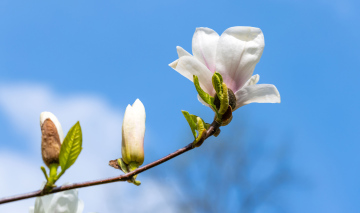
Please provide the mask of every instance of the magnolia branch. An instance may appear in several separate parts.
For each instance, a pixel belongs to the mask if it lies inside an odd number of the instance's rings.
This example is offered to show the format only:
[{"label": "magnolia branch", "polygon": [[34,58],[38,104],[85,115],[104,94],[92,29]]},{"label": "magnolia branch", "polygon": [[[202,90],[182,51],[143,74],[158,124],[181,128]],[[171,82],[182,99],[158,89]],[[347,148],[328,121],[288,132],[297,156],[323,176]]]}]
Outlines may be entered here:
[{"label": "magnolia branch", "polygon": [[[141,173],[145,171],[161,164],[169,160],[182,154],[195,148],[192,142],[186,146],[160,159],[146,165],[138,168],[131,172],[115,177],[98,180],[89,181],[80,183],[76,183],[64,186],[55,187],[49,192],[45,194],[43,190],[39,190],[24,194],[0,199],[0,204],[2,204],[16,201],[45,195],[59,192],[74,189],[92,186],[98,185],[115,182],[124,181],[130,180],[133,176]],[[202,139],[199,143],[201,143],[209,137],[213,135],[219,128],[220,124],[214,121],[207,130]]]}]

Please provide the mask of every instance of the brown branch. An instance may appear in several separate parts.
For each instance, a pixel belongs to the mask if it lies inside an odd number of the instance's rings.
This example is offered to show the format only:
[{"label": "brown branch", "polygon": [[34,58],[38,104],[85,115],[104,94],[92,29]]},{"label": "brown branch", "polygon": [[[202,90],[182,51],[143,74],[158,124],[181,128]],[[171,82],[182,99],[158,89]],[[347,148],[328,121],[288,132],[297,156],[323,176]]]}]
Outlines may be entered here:
[{"label": "brown branch", "polygon": [[[43,190],[39,190],[24,194],[0,199],[0,204],[2,204],[16,201],[45,195],[73,189],[86,187],[98,185],[115,182],[121,181],[125,181],[129,180],[133,176],[143,172],[154,167],[163,163],[175,157],[193,149],[194,147],[192,142],[186,146],[158,160],[138,168],[131,172],[115,177],[98,180],[84,182],[80,183],[76,183],[64,186],[55,187],[52,191],[45,194],[44,195]],[[215,121],[213,121],[209,128],[206,132],[204,140],[214,134],[219,128],[220,124]]]}]

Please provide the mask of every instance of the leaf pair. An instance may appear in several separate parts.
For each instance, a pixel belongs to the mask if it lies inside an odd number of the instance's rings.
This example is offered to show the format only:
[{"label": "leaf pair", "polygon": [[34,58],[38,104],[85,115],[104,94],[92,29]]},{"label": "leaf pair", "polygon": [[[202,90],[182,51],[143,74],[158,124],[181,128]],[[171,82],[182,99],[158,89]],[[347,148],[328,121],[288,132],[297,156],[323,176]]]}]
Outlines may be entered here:
[{"label": "leaf pair", "polygon": [[215,90],[217,96],[220,101],[220,105],[218,111],[218,113],[219,117],[223,115],[227,110],[229,105],[229,100],[228,89],[226,85],[223,81],[223,79],[220,73],[215,72],[212,78],[212,83]]},{"label": "leaf pair", "polygon": [[194,137],[195,138],[194,143],[195,146],[200,146],[202,143],[204,139],[205,134],[207,129],[209,128],[210,124],[206,123],[199,117],[195,115],[190,114],[186,111],[182,110],[182,112],[190,127]]},{"label": "leaf pair", "polygon": [[215,105],[215,101],[216,97],[214,98],[204,91],[203,91],[201,87],[197,76],[193,74],[193,81],[196,89],[199,95],[202,99],[202,100],[208,104],[213,108],[216,113],[217,117],[220,117],[227,111],[229,103],[228,89],[226,85],[223,81],[223,79],[220,73],[217,72],[216,71],[212,77],[212,83],[214,88],[216,92],[217,97],[220,101],[220,103],[218,107]]}]

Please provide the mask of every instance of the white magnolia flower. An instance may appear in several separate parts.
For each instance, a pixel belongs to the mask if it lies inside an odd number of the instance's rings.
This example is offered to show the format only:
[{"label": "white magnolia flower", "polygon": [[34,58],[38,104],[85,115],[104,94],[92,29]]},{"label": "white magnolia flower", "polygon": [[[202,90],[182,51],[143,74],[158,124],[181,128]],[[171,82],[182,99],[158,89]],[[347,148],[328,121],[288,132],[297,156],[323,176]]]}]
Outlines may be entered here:
[{"label": "white magnolia flower", "polygon": [[[201,86],[203,90],[212,96],[216,95],[212,84],[212,76],[215,71],[221,74],[225,83],[235,94],[237,100],[235,110],[242,106],[253,102],[264,103],[280,103],[280,95],[276,87],[270,84],[256,84],[259,80],[259,75],[252,76],[255,66],[259,61],[264,48],[264,37],[262,31],[258,28],[237,26],[229,28],[223,32],[220,37],[214,30],[207,28],[197,28],[192,39],[192,48],[193,56],[178,45],[177,50],[179,59],[168,65],[170,66],[182,75],[193,82],[193,75],[197,75]],[[198,96],[199,101],[208,106],[202,99]]]},{"label": "white magnolia flower", "polygon": [[[84,204],[83,201],[78,198],[78,191],[79,190],[75,189],[73,190],[69,190],[36,198],[35,202],[35,206],[31,207],[30,208],[30,213],[82,213],[84,208]],[[45,185],[45,182],[42,184]]]},{"label": "white magnolia flower", "polygon": [[50,164],[54,163],[58,164],[59,162],[59,157],[62,141],[63,143],[64,138],[64,134],[60,123],[56,117],[55,115],[50,112],[42,112],[40,116],[40,124],[42,135],[42,144],[41,142],[42,157],[44,162],[49,168]]},{"label": "white magnolia flower", "polygon": [[138,98],[131,107],[131,105],[127,106],[124,116],[122,128],[122,158],[126,164],[134,163],[138,166],[143,164],[144,158],[144,145],[145,123],[146,117],[144,105],[142,103]]}]

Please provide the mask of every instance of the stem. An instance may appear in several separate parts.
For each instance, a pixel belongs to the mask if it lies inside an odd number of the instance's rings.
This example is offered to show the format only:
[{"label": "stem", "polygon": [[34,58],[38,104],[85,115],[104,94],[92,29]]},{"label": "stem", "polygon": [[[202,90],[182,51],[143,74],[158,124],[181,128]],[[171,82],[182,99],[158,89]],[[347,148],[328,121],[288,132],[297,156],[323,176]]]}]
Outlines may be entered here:
[{"label": "stem", "polygon": [[48,184],[51,185],[55,184],[56,180],[58,164],[54,163],[55,164],[50,164],[50,172],[48,181],[47,186]]},{"label": "stem", "polygon": [[[167,161],[182,154],[195,148],[193,145],[193,141],[191,143],[184,147],[160,159],[146,165],[138,168],[128,173],[119,176],[97,180],[89,181],[81,183],[76,183],[64,186],[55,187],[49,192],[43,193],[43,190],[39,190],[24,194],[0,199],[0,204],[2,204],[35,197],[59,192],[73,189],[86,187],[98,185],[115,182],[121,181],[125,181],[130,180],[133,176],[143,172]],[[206,132],[204,139],[206,139],[211,136],[219,129],[220,125],[218,122],[214,121]]]},{"label": "stem", "polygon": [[56,177],[57,173],[58,164],[51,164],[50,167],[50,179],[52,177]]},{"label": "stem", "polygon": [[46,185],[44,187],[42,191],[42,195],[47,194],[52,190],[55,185],[55,183],[57,179],[57,172],[58,164],[56,163],[49,165],[50,170],[49,177],[47,179]]}]

